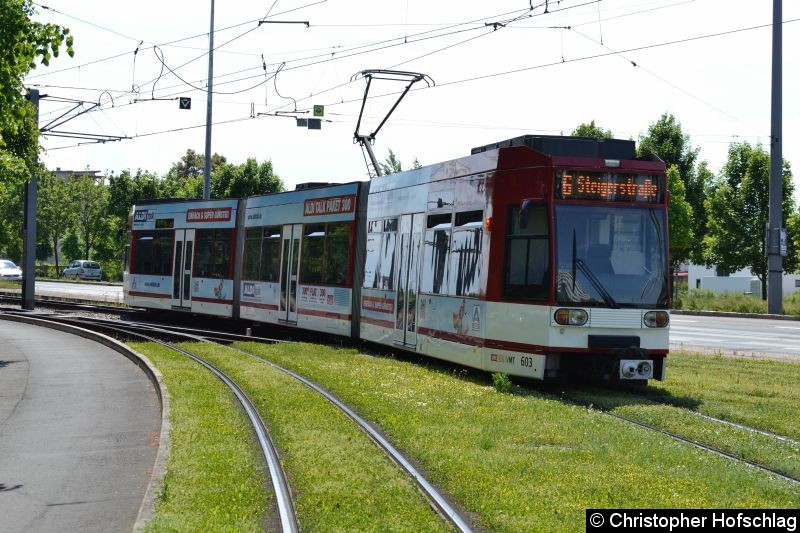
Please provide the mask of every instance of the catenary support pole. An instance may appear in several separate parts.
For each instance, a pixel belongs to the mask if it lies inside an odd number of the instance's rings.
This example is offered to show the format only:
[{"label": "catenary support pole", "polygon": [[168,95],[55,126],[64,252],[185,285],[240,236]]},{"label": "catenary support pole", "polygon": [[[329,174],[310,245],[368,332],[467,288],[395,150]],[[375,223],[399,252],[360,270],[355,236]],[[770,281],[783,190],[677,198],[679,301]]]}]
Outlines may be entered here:
[{"label": "catenary support pole", "polygon": [[204,187],[203,198],[207,200],[210,199],[211,171],[211,156],[212,110],[213,82],[213,61],[214,39],[214,0],[211,0],[209,46],[208,78],[207,83],[207,110],[206,125],[205,148],[204,181]]},{"label": "catenary support pole", "polygon": [[[38,186],[38,177],[34,173],[25,185],[24,196],[23,239],[24,239],[22,265],[23,274],[22,287],[22,308],[26,310],[33,310],[35,297],[35,267],[36,245],[36,209]],[[35,118],[38,129],[40,92],[36,89],[31,89],[28,98],[35,108]],[[36,143],[38,147],[38,137]]]},{"label": "catenary support pole", "polygon": [[782,68],[782,0],[773,0],[772,76],[771,113],[771,138],[770,161],[769,196],[769,216],[767,244],[768,262],[768,277],[767,281],[768,297],[768,312],[772,314],[780,314],[782,310],[782,268],[781,245],[782,219]]}]

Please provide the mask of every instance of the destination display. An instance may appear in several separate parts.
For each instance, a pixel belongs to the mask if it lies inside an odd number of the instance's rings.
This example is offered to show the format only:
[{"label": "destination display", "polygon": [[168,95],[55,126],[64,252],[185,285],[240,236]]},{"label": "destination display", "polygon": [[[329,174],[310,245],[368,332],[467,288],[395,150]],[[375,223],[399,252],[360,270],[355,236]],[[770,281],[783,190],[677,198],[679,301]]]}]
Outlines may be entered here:
[{"label": "destination display", "polygon": [[555,199],[621,202],[633,202],[659,204],[664,201],[664,180],[662,176],[637,174],[559,170],[556,174],[555,181]]}]

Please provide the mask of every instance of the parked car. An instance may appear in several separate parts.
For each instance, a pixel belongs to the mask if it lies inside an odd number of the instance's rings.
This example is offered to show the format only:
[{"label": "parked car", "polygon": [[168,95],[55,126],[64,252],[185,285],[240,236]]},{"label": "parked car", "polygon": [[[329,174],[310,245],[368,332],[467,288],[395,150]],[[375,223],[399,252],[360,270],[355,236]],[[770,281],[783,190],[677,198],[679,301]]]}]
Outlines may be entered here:
[{"label": "parked car", "polygon": [[22,270],[13,262],[9,260],[0,260],[0,279],[10,281],[22,281]]},{"label": "parked car", "polygon": [[67,278],[90,280],[100,280],[102,276],[101,266],[97,262],[88,260],[76,260],[69,263],[62,271],[62,275]]}]

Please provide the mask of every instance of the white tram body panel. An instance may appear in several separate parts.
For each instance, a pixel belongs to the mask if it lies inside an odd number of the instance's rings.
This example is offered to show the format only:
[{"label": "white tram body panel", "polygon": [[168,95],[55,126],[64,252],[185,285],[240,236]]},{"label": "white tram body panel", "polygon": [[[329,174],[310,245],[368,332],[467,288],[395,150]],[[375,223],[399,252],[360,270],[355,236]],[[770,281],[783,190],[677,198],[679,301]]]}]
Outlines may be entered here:
[{"label": "white tram body panel", "polygon": [[[488,257],[479,253],[489,245],[482,220],[490,210],[486,188],[491,172],[497,165],[497,153],[485,153],[371,180],[367,207],[366,248],[360,306],[360,335],[362,339],[471,366],[482,368],[481,332],[475,332],[476,342],[467,347],[452,323],[460,308],[484,305],[479,299],[487,272]],[[457,254],[439,254],[444,249],[450,249],[452,235]],[[450,258],[462,258],[468,266],[450,265]],[[471,220],[456,217],[455,213],[471,213]],[[468,279],[462,274],[468,270]]]},{"label": "white tram body panel", "polygon": [[[489,371],[541,379],[595,374],[606,379],[664,379],[669,341],[669,283],[666,190],[663,161],[636,157],[633,141],[527,136],[474,149],[471,156],[370,180],[337,185],[319,184],[293,191],[233,200],[150,203],[133,207],[131,233],[131,270],[125,277],[125,300],[130,305],[156,309],[173,309],[306,329],[356,338]],[[150,252],[154,264],[144,260]]]},{"label": "white tram body panel", "polygon": [[[257,322],[287,325],[317,331],[326,331],[339,335],[350,335],[352,315],[352,288],[348,286],[351,276],[350,256],[355,230],[354,224],[360,183],[348,183],[253,197],[246,199],[244,223],[245,246],[241,279],[240,306],[240,317]],[[335,264],[336,272],[319,272],[316,267],[333,269],[334,261],[330,260],[332,231],[348,232],[338,236],[337,246],[344,246],[343,239],[347,238],[346,249],[338,250],[348,259],[344,265],[340,259]],[[315,280],[303,279],[312,276],[319,278]]]},{"label": "white tram body panel", "polygon": [[[224,317],[232,317],[234,304],[232,268],[238,207],[238,200],[200,200],[142,204],[133,207],[131,230],[131,254],[129,270],[124,277],[125,302],[130,306],[164,310],[172,309]],[[213,245],[220,258],[219,270],[225,273],[214,275],[214,266],[204,261],[198,263],[198,246],[208,250]],[[219,240],[205,238],[207,230],[220,231]],[[213,255],[206,258],[213,261]]]}]

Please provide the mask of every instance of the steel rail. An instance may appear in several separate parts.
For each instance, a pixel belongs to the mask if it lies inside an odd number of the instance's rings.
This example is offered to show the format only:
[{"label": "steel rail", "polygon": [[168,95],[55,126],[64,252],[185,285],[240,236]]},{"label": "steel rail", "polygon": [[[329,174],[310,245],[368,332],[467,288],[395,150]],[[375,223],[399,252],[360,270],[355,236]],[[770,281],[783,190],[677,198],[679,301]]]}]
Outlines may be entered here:
[{"label": "steel rail", "polygon": [[591,404],[563,395],[554,395],[553,396],[577,406],[584,407],[593,411],[631,424],[669,437],[675,440],[689,444],[699,449],[725,458],[735,462],[743,463],[751,467],[767,472],[784,480],[795,484],[800,483],[800,479],[766,465],[755,462],[733,453],[714,447],[657,427],[611,412],[596,408]]},{"label": "steel rail", "polygon": [[[267,464],[275,493],[282,531],[286,533],[299,533],[299,528],[288,482],[279,460],[277,451],[255,406],[245,393],[230,377],[210,363],[198,356],[170,343],[135,330],[137,326],[128,327],[115,324],[101,323],[91,320],[78,320],[66,318],[37,315],[37,318],[62,323],[73,323],[77,322],[92,327],[108,329],[125,335],[139,337],[166,347],[188,357],[208,369],[232,391],[247,415],[255,432],[263,455]],[[162,331],[170,335],[200,340],[197,336],[162,329]],[[147,327],[149,331],[156,332],[156,327]]]},{"label": "steel rail", "polygon": [[362,430],[397,464],[411,476],[428,499],[432,506],[442,517],[464,533],[473,531],[467,522],[433,485],[385,438],[364,419],[334,395],[316,383],[280,365],[242,350],[229,347],[229,348],[272,367],[299,381],[321,395],[359,425]]},{"label": "steel rail", "polygon": [[[297,380],[321,395],[357,424],[395,463],[409,474],[438,514],[462,532],[471,533],[472,529],[467,522],[437,489],[412,465],[410,461],[364,419],[335,396],[316,383],[282,366],[239,349],[228,347],[230,349],[274,368]],[[128,323],[124,326],[92,317],[80,317],[80,321],[94,323],[101,327],[106,327],[147,338],[155,342],[164,343],[141,333],[130,331],[126,326],[145,329],[154,332],[161,331],[173,335],[197,341],[218,344],[218,342],[209,338],[218,333],[195,330],[200,334],[190,333],[191,329],[187,328],[144,323]],[[283,341],[244,336],[225,333],[238,340],[257,341],[274,343]],[[166,343],[169,347],[194,359],[216,373],[212,366],[193,355],[173,345]],[[204,336],[203,333],[212,333]]]}]

